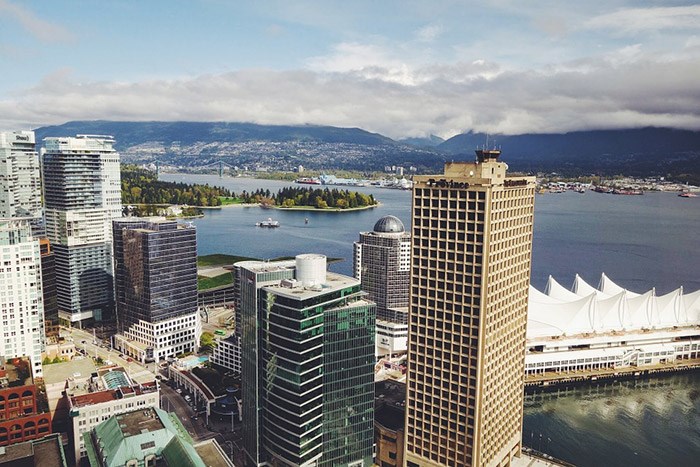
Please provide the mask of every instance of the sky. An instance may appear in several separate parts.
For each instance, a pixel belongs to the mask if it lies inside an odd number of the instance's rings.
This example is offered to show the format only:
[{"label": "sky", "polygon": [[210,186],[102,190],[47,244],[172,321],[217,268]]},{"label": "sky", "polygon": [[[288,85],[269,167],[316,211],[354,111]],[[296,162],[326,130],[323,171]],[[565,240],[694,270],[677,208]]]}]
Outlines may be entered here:
[{"label": "sky", "polygon": [[0,130],[26,129],[74,120],[167,121],[230,121],[269,124],[310,124],[357,127],[398,139],[434,134],[445,138],[468,131],[510,134],[564,132],[582,130],[655,126],[700,130],[700,3],[678,1],[569,0],[420,0],[345,1],[263,0],[252,2],[215,0],[88,1],[0,0]]}]

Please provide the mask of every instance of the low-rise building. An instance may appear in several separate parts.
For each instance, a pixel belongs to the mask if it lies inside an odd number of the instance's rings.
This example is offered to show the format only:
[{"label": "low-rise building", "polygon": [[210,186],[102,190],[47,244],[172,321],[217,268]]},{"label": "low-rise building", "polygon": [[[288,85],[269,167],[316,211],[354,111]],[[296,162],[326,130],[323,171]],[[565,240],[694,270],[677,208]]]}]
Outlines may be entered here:
[{"label": "low-rise building", "polygon": [[67,467],[67,463],[61,440],[60,434],[52,434],[39,439],[24,442],[11,445],[0,449],[0,467]]},{"label": "low-rise building", "polygon": [[112,416],[90,430],[83,435],[90,467],[111,467],[162,466],[185,467],[234,466],[214,439],[195,445],[176,414],[149,407]]},{"label": "low-rise building", "polygon": [[375,439],[375,465],[383,467],[403,466],[405,404],[406,384],[394,381],[383,381],[375,383],[375,415],[374,419]]},{"label": "low-rise building", "polygon": [[138,384],[132,381],[121,367],[101,368],[86,380],[67,381],[66,396],[71,424],[71,431],[70,436],[76,461],[79,463],[86,455],[83,435],[112,416],[131,411],[151,407],[159,407],[159,389],[156,381]]},{"label": "low-rise building", "polygon": [[239,374],[241,371],[241,354],[240,339],[237,335],[233,334],[225,338],[216,339],[216,345],[213,350],[210,361],[215,364]]},{"label": "low-rise building", "polygon": [[62,338],[54,338],[48,339],[45,348],[44,357],[52,360],[57,357],[63,360],[68,361],[72,360],[76,352],[76,348],[74,342],[66,340]]},{"label": "low-rise building", "polygon": [[32,374],[30,358],[24,357],[18,357],[6,360],[0,356],[0,447],[36,439],[51,433],[51,421],[46,402],[40,398]]}]

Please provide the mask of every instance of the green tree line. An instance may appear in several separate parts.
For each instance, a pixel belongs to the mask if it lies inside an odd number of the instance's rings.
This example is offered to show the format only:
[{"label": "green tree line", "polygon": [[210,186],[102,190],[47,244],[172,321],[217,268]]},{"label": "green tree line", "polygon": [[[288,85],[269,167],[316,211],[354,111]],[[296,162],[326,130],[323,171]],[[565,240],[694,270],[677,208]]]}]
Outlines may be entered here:
[{"label": "green tree line", "polygon": [[221,197],[229,197],[233,194],[225,188],[204,185],[159,181],[155,173],[133,165],[121,165],[121,187],[123,204],[173,204],[197,206],[221,206]]},{"label": "green tree line", "polygon": [[372,195],[358,192],[352,192],[348,190],[311,188],[289,187],[279,190],[275,195],[268,190],[259,189],[251,193],[244,191],[239,197],[246,203],[257,203],[289,208],[294,207],[315,207],[320,209],[331,208],[337,208],[342,209],[375,206],[377,202]]}]

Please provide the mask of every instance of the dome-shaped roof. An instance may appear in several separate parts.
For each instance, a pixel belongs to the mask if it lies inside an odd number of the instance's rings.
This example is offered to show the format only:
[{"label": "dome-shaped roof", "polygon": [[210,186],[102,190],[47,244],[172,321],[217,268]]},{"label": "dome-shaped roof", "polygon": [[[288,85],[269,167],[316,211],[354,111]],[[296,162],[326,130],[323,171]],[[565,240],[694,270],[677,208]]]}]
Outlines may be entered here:
[{"label": "dome-shaped roof", "polygon": [[388,215],[379,219],[376,223],[374,227],[374,232],[381,233],[400,233],[405,231],[404,226],[400,219],[392,215]]}]

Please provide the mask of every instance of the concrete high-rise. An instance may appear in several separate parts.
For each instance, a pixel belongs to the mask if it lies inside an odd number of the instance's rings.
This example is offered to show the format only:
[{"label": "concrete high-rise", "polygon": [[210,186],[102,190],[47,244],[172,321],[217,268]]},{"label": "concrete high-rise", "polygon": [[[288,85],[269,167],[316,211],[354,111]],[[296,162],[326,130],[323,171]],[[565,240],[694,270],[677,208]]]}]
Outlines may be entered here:
[{"label": "concrete high-rise", "polygon": [[39,222],[42,217],[41,184],[41,176],[39,158],[35,148],[35,136],[33,131],[18,131],[14,132],[0,132],[0,218],[31,218]]},{"label": "concrete high-rise", "polygon": [[247,465],[308,466],[372,465],[374,384],[374,303],[367,300],[356,279],[326,272],[326,257],[319,255],[298,255],[295,261],[265,262],[252,261],[235,263],[241,320],[238,324],[242,341],[243,448]]},{"label": "concrete high-rise", "polygon": [[360,232],[359,241],[354,243],[353,267],[355,277],[361,282],[362,290],[368,293],[370,300],[376,302],[377,356],[406,352],[408,327],[407,321],[408,311],[410,268],[410,234],[406,232],[403,224],[397,217],[389,215],[383,217],[377,221],[372,232]]},{"label": "concrete high-rise", "polygon": [[442,175],[414,177],[412,213],[412,259],[406,411],[406,460],[408,466],[479,466],[506,465],[521,451],[524,386],[524,357],[532,243],[535,177],[508,176],[506,163],[499,162],[500,150],[479,150],[476,163],[447,163]]},{"label": "concrete high-rise", "polygon": [[10,358],[26,356],[31,360],[32,377],[42,377],[42,360],[41,356],[45,344],[44,317],[41,270],[41,261],[39,240],[33,237],[31,231],[32,218],[16,219],[0,219],[0,315],[0,357]]},{"label": "concrete high-rise", "polygon": [[57,300],[59,319],[72,324],[113,319],[113,289],[111,221],[122,214],[119,157],[113,147],[114,141],[111,137],[79,135],[75,137],[46,138],[42,156],[43,187],[45,207],[46,229],[55,257]]},{"label": "concrete high-rise", "polygon": [[126,219],[113,221],[114,255],[118,334],[114,335],[114,346],[123,352],[141,361],[158,361],[170,356],[198,350],[201,329],[197,301],[197,252],[195,227],[163,219]]}]

